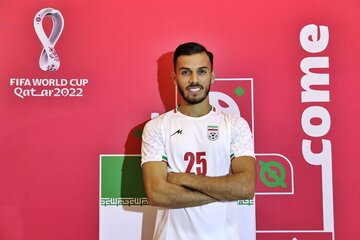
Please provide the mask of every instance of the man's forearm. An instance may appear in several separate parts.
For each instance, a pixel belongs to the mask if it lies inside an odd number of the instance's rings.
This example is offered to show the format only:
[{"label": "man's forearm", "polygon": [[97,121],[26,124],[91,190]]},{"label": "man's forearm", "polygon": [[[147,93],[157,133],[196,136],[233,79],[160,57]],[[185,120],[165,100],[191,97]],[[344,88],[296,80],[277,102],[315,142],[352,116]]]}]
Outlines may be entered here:
[{"label": "man's forearm", "polygon": [[168,173],[168,181],[179,185],[188,188],[201,192],[214,198],[220,201],[231,201],[243,199],[252,199],[254,194],[255,188],[254,181],[248,176],[244,173],[230,174],[225,176],[213,177],[204,176],[192,174],[184,173]]},{"label": "man's forearm", "polygon": [[170,208],[178,208],[191,207],[198,206],[214,202],[217,200],[203,193],[195,190],[189,189],[183,186],[179,186],[171,183],[167,183],[162,186],[153,187],[146,196],[148,196],[149,204],[151,205]]},{"label": "man's forearm", "polygon": [[144,183],[145,191],[150,205],[171,208],[178,208],[198,206],[217,201],[213,198],[205,194],[167,181],[167,165],[163,162],[158,162],[150,162],[146,163],[142,166]]}]

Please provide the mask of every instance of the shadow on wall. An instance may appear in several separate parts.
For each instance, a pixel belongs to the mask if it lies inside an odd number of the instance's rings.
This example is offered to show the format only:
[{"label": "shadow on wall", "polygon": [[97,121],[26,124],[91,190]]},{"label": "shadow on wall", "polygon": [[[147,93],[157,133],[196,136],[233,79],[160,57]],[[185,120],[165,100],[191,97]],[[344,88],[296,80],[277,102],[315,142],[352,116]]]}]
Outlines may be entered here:
[{"label": "shadow on wall", "polygon": [[[128,135],[125,147],[125,155],[121,171],[121,198],[140,199],[146,197],[144,187],[140,163],[141,159],[140,155],[141,151],[141,139],[142,131],[146,123],[147,122],[142,122],[131,129]],[[158,68],[157,74],[159,95],[160,95],[165,111],[169,111],[175,107],[175,90],[173,82],[171,78],[171,73],[173,70],[173,65],[172,60],[173,56],[173,52],[167,52],[160,57],[157,62]],[[123,210],[128,211],[141,213],[143,214],[141,240],[151,240],[153,236],[156,216],[156,207],[141,205],[141,201],[134,204],[123,205]]]},{"label": "shadow on wall", "polygon": [[173,82],[171,78],[171,72],[173,72],[173,56],[174,52],[167,52],[160,57],[157,62],[158,68],[157,74],[158,82],[158,88],[161,99],[164,106],[165,111],[169,111],[175,108],[175,88]]}]

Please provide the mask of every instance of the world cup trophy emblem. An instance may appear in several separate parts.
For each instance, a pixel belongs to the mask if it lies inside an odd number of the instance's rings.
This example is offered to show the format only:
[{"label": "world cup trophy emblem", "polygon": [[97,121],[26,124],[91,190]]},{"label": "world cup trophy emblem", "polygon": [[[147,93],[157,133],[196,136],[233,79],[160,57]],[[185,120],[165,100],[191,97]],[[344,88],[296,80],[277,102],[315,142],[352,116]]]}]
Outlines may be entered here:
[{"label": "world cup trophy emblem", "polygon": [[[41,69],[45,71],[57,71],[60,66],[60,60],[58,55],[55,49],[55,45],[59,38],[63,30],[64,26],[64,20],[62,15],[60,11],[52,8],[44,8],[37,13],[34,18],[34,25],[35,31],[42,44],[43,48],[40,55],[39,64]],[[45,33],[43,26],[43,19],[46,17],[51,17],[53,24],[52,28],[49,38]]]}]

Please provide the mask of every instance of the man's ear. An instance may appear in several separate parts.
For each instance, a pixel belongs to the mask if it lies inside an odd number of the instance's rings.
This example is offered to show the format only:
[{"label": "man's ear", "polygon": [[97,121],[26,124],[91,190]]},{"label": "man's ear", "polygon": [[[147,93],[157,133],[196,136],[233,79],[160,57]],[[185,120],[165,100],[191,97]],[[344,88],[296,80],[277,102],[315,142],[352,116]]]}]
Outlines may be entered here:
[{"label": "man's ear", "polygon": [[176,73],[174,72],[171,73],[171,78],[175,86],[177,86],[176,75]]},{"label": "man's ear", "polygon": [[214,70],[211,74],[211,85],[215,80],[215,75]]}]

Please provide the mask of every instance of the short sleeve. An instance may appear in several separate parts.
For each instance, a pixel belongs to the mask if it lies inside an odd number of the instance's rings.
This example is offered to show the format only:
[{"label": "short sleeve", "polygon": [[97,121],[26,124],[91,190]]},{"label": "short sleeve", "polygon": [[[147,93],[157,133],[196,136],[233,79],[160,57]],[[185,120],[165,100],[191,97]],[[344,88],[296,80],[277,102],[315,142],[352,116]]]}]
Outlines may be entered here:
[{"label": "short sleeve", "polygon": [[162,131],[161,127],[162,123],[162,119],[160,115],[159,117],[158,117],[147,122],[143,130],[142,136],[141,155],[142,156],[141,161],[141,165],[142,165],[147,162],[152,161],[167,161],[167,158],[165,154],[165,147],[162,135]]},{"label": "short sleeve", "polygon": [[241,117],[237,116],[233,116],[231,121],[231,157],[234,158],[232,157],[248,156],[255,157],[254,149],[253,136],[251,131],[249,125],[246,120]]}]

